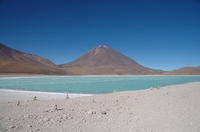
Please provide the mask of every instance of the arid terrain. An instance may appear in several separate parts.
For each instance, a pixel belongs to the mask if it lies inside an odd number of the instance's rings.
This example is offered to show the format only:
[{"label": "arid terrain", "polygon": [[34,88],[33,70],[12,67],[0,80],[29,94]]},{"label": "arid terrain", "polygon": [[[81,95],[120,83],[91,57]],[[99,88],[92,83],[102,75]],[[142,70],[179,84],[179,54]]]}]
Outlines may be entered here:
[{"label": "arid terrain", "polygon": [[[5,132],[9,131],[16,132],[24,132],[28,131],[39,132],[55,131],[64,132],[68,131],[71,132],[101,132],[105,131],[116,132],[190,132],[200,132],[200,106],[198,102],[200,102],[200,82],[194,82],[192,83],[177,85],[173,85],[161,88],[152,88],[145,90],[134,91],[118,92],[102,95],[97,95],[86,97],[73,98],[70,96],[66,100],[66,95],[54,94],[32,93],[1,91],[0,94],[0,131]],[[37,99],[33,100],[35,95]]]},{"label": "arid terrain", "polygon": [[55,65],[54,63],[47,59],[41,57],[37,55],[26,53],[10,48],[3,44],[0,44],[0,73],[17,73],[34,74],[57,75],[200,75],[200,67],[186,67],[171,71],[166,71],[148,68],[137,63],[137,62],[130,58],[106,46],[102,45],[95,47],[84,54],[75,60],[71,62],[59,65]]}]

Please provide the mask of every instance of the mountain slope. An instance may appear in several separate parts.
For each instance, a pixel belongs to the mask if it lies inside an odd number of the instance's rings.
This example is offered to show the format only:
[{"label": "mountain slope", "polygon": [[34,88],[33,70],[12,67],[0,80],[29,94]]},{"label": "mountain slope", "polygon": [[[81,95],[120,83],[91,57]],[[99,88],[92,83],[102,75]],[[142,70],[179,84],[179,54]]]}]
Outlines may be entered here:
[{"label": "mountain slope", "polygon": [[165,75],[200,75],[200,66],[198,67],[185,67],[175,70],[163,73]]},{"label": "mountain slope", "polygon": [[116,74],[120,75],[125,74],[160,74],[164,71],[159,70],[155,70],[144,67],[133,60],[112,49],[107,47],[107,46],[100,45],[100,46],[94,48],[84,54],[74,61],[69,63],[60,65],[60,67],[68,69],[76,74],[82,73],[83,74]]},{"label": "mountain slope", "polygon": [[6,59],[13,60],[26,63],[40,65],[44,66],[48,66],[55,67],[56,65],[47,59],[42,58],[39,56],[35,55],[22,52],[16,50],[8,47],[2,44],[0,44],[0,58],[2,59]]},{"label": "mountain slope", "polygon": [[39,56],[22,52],[16,50],[8,47],[2,44],[0,44],[0,72],[3,73],[27,73],[46,74],[66,74],[63,70],[59,69],[56,65],[47,59],[42,58]]}]

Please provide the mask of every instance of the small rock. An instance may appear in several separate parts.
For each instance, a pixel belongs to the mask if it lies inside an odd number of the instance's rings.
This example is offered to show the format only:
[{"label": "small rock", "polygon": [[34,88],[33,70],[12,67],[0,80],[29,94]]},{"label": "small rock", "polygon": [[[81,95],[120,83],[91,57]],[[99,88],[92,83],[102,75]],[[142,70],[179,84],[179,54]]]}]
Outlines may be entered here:
[{"label": "small rock", "polygon": [[94,104],[95,102],[94,97],[92,101]]},{"label": "small rock", "polygon": [[27,118],[29,117],[29,115],[25,115],[22,117]]},{"label": "small rock", "polygon": [[64,114],[62,118],[65,119],[69,118],[65,115]]},{"label": "small rock", "polygon": [[18,101],[17,104],[18,107],[20,105],[20,101]]},{"label": "small rock", "polygon": [[96,114],[96,111],[92,111],[91,115],[92,114]]},{"label": "small rock", "polygon": [[65,98],[67,101],[69,98],[68,93]]},{"label": "small rock", "polygon": [[58,110],[57,105],[58,104],[54,104],[53,107],[54,107],[54,111],[57,111]]},{"label": "small rock", "polygon": [[87,113],[90,114],[96,114],[96,111],[89,110]]},{"label": "small rock", "polygon": [[47,122],[51,120],[49,118],[45,118],[41,121]]},{"label": "small rock", "polygon": [[69,117],[69,119],[73,119],[73,117]]},{"label": "small rock", "polygon": [[86,112],[88,113],[86,114],[91,114],[93,112],[90,110]]},{"label": "small rock", "polygon": [[10,128],[8,129],[12,129],[17,127],[13,125],[12,125],[8,127]]},{"label": "small rock", "polygon": [[32,128],[32,125],[31,125],[26,126]]},{"label": "small rock", "polygon": [[57,116],[57,119],[63,119],[63,117],[61,116]]},{"label": "small rock", "polygon": [[106,115],[108,113],[106,111],[102,111],[101,114]]},{"label": "small rock", "polygon": [[36,101],[37,100],[36,96],[34,96],[33,101]]},{"label": "small rock", "polygon": [[42,112],[49,112],[51,110],[45,110]]}]

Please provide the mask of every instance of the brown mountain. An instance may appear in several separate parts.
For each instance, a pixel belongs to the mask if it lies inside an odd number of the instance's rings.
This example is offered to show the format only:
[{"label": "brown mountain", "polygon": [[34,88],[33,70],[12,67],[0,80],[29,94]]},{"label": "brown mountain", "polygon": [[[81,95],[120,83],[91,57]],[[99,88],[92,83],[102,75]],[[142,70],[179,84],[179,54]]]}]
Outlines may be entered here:
[{"label": "brown mountain", "polygon": [[64,74],[64,72],[60,69],[53,63],[47,59],[45,59],[39,56],[22,52],[16,50],[8,47],[2,44],[0,44],[0,72],[3,73],[29,73],[48,74]]},{"label": "brown mountain", "polygon": [[25,53],[8,47],[0,43],[0,73],[23,73],[46,74],[58,74],[91,75],[141,75],[152,74],[175,75],[200,75],[200,67],[185,67],[175,70],[167,72],[160,70],[156,70],[145,67],[139,64],[135,61],[131,59],[112,49],[105,46],[99,46],[92,49],[84,54],[74,61],[69,63],[57,66],[49,60],[36,55]]},{"label": "brown mountain", "polygon": [[94,48],[84,54],[74,61],[69,63],[60,65],[60,67],[70,70],[72,73],[77,74],[118,74],[116,75],[128,74],[132,75],[135,74],[139,75],[140,74],[160,74],[164,72],[160,70],[156,70],[144,67],[133,60],[112,49],[107,47],[107,46],[100,45],[100,46]]},{"label": "brown mountain", "polygon": [[40,65],[42,66],[55,67],[56,65],[47,59],[42,58],[39,56],[35,55],[22,52],[16,50],[8,47],[2,44],[0,44],[0,58],[2,59],[6,59],[13,60],[26,63]]},{"label": "brown mountain", "polygon": [[163,73],[165,75],[200,75],[200,66],[198,67],[185,67],[171,71]]}]

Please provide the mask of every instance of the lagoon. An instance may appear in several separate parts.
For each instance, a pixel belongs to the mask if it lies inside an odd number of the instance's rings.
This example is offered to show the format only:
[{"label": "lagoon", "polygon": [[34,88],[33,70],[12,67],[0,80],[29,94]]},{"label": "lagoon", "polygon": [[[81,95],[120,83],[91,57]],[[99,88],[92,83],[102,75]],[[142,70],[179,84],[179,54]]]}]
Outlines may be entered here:
[{"label": "lagoon", "polygon": [[114,91],[121,92],[119,91],[141,90],[150,88],[154,88],[171,85],[179,84],[183,84],[191,82],[200,82],[200,76],[47,76],[43,77],[39,76],[36,76],[32,77],[10,77],[0,78],[0,89],[18,90],[29,91],[47,92],[64,93],[87,94],[100,94],[111,93]]}]

